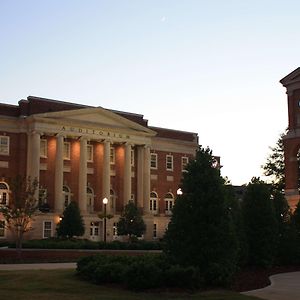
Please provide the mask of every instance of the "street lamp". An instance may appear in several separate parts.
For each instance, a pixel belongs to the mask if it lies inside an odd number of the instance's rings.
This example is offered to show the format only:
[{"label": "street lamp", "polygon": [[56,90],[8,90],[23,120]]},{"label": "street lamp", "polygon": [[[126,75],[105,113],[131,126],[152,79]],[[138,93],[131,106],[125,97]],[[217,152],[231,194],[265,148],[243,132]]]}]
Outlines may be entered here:
[{"label": "street lamp", "polygon": [[179,195],[179,196],[183,194],[183,193],[180,187],[179,189],[178,187],[177,191],[177,195]]},{"label": "street lamp", "polygon": [[106,208],[108,201],[109,200],[105,197],[103,200],[104,208],[104,243],[106,243],[106,221],[107,217],[106,212]]}]

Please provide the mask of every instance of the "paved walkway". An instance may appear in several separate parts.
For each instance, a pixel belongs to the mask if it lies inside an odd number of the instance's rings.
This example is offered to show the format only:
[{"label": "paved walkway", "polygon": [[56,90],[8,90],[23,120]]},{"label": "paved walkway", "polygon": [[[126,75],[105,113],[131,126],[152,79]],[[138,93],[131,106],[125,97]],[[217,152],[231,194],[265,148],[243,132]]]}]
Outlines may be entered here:
[{"label": "paved walkway", "polygon": [[274,275],[270,277],[271,285],[265,288],[244,292],[241,294],[256,296],[262,299],[275,300],[300,300],[300,272],[293,272],[291,273],[285,273]]}]

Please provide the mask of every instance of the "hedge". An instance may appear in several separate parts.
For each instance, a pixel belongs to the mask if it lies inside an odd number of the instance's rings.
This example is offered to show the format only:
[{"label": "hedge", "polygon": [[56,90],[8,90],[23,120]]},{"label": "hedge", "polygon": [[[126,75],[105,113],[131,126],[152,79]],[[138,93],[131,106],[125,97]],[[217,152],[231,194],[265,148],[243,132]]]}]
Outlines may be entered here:
[{"label": "hedge", "polygon": [[201,287],[203,283],[203,279],[200,270],[194,267],[189,267],[175,266],[170,264],[164,255],[125,256],[116,256],[96,255],[79,259],[77,266],[77,275],[81,278],[97,284],[116,283],[121,284],[125,287],[132,290],[143,290],[152,288],[173,287],[178,287],[186,289],[193,289]]}]

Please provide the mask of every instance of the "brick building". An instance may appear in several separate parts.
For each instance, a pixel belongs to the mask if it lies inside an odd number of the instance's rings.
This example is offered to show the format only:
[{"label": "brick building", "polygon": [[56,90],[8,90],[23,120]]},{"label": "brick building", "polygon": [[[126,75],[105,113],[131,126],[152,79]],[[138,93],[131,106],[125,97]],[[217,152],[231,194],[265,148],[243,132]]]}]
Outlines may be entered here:
[{"label": "brick building", "polygon": [[285,194],[291,208],[295,209],[297,204],[300,200],[299,191],[299,167],[298,162],[300,143],[300,68],[297,68],[289,74],[279,81],[286,88],[288,109],[288,130],[286,134],[283,139],[284,144],[285,166]]},{"label": "brick building", "polygon": [[[132,198],[141,209],[147,228],[145,239],[150,240],[162,237],[169,221],[176,194],[185,166],[193,157],[198,146],[198,134],[149,126],[142,115],[71,103],[29,96],[26,100],[19,101],[18,105],[0,104],[0,197],[1,205],[9,205],[10,197],[9,180],[18,174],[39,179],[39,200],[40,210],[34,221],[33,230],[28,234],[28,238],[43,238],[54,236],[57,223],[66,205],[73,200],[78,203],[85,223],[85,239],[103,240],[103,224],[98,215],[103,209],[103,199],[108,198],[107,213],[114,215],[112,219],[107,220],[107,241],[117,238],[115,225],[118,220],[123,207]],[[0,221],[0,238],[9,238],[9,233],[3,229],[4,221]]]}]

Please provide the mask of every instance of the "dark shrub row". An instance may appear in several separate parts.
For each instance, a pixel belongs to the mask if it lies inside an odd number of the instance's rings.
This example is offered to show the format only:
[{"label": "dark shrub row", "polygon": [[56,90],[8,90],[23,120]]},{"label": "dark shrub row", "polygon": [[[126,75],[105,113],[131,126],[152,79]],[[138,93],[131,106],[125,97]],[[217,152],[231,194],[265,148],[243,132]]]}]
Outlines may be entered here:
[{"label": "dark shrub row", "polygon": [[192,267],[184,267],[176,265],[172,265],[168,263],[166,258],[162,255],[128,256],[113,256],[97,255],[81,258],[77,264],[77,274],[84,279],[97,284],[114,283],[121,284],[130,289],[135,290],[141,290],[153,288],[170,287],[174,287],[188,289],[194,289],[202,286],[203,280],[199,269]]},{"label": "dark shrub row", "polygon": [[94,250],[99,249],[122,250],[158,250],[162,249],[162,243],[160,242],[138,241],[131,243],[122,242],[118,241],[114,241],[109,243],[99,242],[94,242],[89,240],[81,239],[63,239],[49,238],[51,239],[33,240],[23,241],[23,248],[48,249],[89,249]]}]

